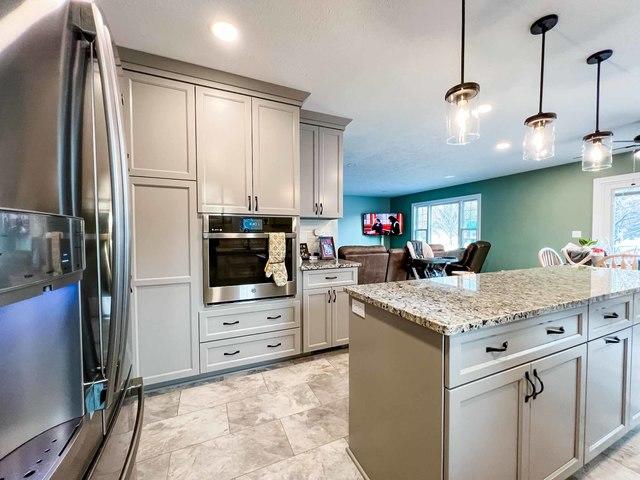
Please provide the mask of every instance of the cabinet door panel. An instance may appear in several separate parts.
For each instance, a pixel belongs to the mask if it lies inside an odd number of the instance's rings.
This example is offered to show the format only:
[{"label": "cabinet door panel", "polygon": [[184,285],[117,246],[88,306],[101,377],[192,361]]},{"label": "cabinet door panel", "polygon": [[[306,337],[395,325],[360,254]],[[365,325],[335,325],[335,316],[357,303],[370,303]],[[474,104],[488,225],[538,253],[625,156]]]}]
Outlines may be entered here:
[{"label": "cabinet door panel", "polygon": [[445,480],[511,480],[523,478],[522,460],[526,441],[528,437],[527,425],[524,420],[528,406],[524,401],[527,389],[524,377],[530,365],[524,365],[451,390],[445,388],[446,414],[445,423],[448,434],[445,438]]},{"label": "cabinet door panel", "polygon": [[629,425],[629,407],[628,396],[630,384],[630,352],[631,328],[588,342],[588,349],[586,423],[585,446],[585,462],[588,462],[626,433]]},{"label": "cabinet door panel", "polygon": [[331,347],[331,307],[329,290],[308,290],[303,293],[303,348],[305,352]]},{"label": "cabinet door panel", "polygon": [[251,97],[245,96],[203,87],[196,87],[197,124],[198,188],[200,211],[216,213],[246,213],[250,211],[250,198],[253,194],[252,187]]},{"label": "cabinet door panel", "polygon": [[327,218],[338,218],[343,216],[343,149],[342,145],[343,139],[343,132],[329,128],[319,127],[319,168],[320,216]]},{"label": "cabinet door panel", "polygon": [[335,301],[332,304],[332,346],[344,345],[349,343],[349,324],[350,308],[349,295],[344,291],[344,287],[338,287],[333,289],[333,293]]},{"label": "cabinet door panel", "polygon": [[127,71],[126,90],[126,115],[128,131],[130,174],[136,176],[192,180],[196,179],[195,122],[194,99],[194,86],[189,84]]},{"label": "cabinet door panel", "polygon": [[318,162],[319,150],[318,139],[319,127],[305,124],[300,124],[300,178],[301,217],[316,217],[318,213]]},{"label": "cabinet door panel", "polygon": [[253,179],[254,199],[259,198],[254,208],[260,214],[273,214],[300,215],[300,167],[299,108],[297,107],[261,99],[252,98],[253,144]]},{"label": "cabinet door panel", "polygon": [[583,453],[586,364],[586,345],[581,345],[532,363],[532,371],[539,390],[543,384],[545,389],[534,399],[530,400],[529,471],[529,480],[563,480],[580,468],[583,463]]},{"label": "cabinet door panel", "polygon": [[632,330],[633,334],[632,347],[631,381],[630,416],[631,428],[632,428],[640,424],[640,325],[635,325]]}]

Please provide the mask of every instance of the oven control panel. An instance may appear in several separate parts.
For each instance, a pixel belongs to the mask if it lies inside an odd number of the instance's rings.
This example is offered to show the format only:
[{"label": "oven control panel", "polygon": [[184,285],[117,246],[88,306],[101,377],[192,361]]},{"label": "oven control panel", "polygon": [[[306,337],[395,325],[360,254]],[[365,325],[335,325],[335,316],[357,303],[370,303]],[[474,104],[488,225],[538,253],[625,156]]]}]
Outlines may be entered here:
[{"label": "oven control panel", "polygon": [[263,232],[263,219],[253,217],[255,218],[241,218],[241,225],[242,231],[247,233],[252,232]]},{"label": "oven control panel", "polygon": [[268,233],[273,232],[296,233],[296,221],[295,217],[249,217],[225,215],[204,215],[204,234],[225,233]]}]

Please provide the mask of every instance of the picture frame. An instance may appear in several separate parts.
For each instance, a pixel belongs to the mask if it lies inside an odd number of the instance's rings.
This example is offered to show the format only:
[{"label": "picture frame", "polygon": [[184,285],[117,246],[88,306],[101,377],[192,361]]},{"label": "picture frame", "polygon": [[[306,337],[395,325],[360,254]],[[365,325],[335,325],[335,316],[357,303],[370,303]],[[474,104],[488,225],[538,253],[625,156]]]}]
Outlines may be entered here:
[{"label": "picture frame", "polygon": [[336,258],[335,244],[332,236],[320,236],[318,242],[319,240],[320,259],[325,260],[335,260]]},{"label": "picture frame", "polygon": [[300,243],[300,255],[303,261],[304,260],[309,260],[310,256],[310,252],[309,252],[307,243]]}]

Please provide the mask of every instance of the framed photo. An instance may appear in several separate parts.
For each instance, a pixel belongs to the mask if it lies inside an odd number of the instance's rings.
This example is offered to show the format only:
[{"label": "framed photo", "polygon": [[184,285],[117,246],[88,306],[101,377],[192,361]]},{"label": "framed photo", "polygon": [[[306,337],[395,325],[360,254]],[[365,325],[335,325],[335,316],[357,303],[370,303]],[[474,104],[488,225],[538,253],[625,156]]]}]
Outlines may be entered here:
[{"label": "framed photo", "polygon": [[323,260],[332,260],[336,259],[336,256],[334,240],[332,236],[328,236],[324,237],[319,237],[319,242],[320,258]]},{"label": "framed photo", "polygon": [[310,252],[309,252],[307,243],[300,243],[300,255],[303,260],[308,260],[310,256]]}]

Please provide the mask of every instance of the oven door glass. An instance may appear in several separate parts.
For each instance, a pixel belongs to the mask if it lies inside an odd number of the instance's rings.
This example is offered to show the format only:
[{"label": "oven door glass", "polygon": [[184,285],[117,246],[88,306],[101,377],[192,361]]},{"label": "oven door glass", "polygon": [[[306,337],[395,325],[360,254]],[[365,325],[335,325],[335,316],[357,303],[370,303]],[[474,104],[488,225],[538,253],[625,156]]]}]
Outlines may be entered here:
[{"label": "oven door glass", "polygon": [[[268,258],[268,239],[239,239],[209,239],[209,288],[232,286],[265,284],[273,283],[273,278],[265,276],[265,268]],[[293,281],[293,263],[294,239],[287,238],[285,265],[287,269],[288,281]]]}]

